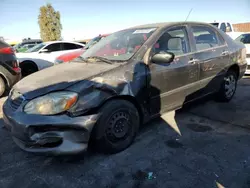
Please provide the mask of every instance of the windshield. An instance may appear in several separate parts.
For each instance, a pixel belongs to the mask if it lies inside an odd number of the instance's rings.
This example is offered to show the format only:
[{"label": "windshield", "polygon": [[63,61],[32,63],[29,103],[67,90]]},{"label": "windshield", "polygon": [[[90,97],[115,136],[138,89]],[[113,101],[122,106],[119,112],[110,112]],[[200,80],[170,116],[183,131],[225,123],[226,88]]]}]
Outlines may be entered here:
[{"label": "windshield", "polygon": [[95,56],[103,57],[109,60],[118,61],[125,61],[131,58],[135,53],[144,43],[152,34],[156,29],[157,28],[145,28],[141,29],[140,28],[136,29],[130,29],[119,31],[110,35],[103,39],[91,48],[84,53],[83,53],[81,57],[85,59],[90,57]]},{"label": "windshield", "polygon": [[31,48],[26,51],[27,52],[37,52],[38,51],[45,46],[45,43],[41,43],[39,44],[38,44]]},{"label": "windshield", "polygon": [[236,37],[235,41],[241,42],[245,44],[250,44],[250,34],[244,34],[240,35],[237,39]]},{"label": "windshield", "polygon": [[219,23],[209,23],[215,26],[216,27],[220,26],[219,25]]},{"label": "windshield", "polygon": [[85,47],[85,49],[88,49],[101,40],[101,38],[103,37],[99,36],[97,37],[96,37],[89,41]]}]

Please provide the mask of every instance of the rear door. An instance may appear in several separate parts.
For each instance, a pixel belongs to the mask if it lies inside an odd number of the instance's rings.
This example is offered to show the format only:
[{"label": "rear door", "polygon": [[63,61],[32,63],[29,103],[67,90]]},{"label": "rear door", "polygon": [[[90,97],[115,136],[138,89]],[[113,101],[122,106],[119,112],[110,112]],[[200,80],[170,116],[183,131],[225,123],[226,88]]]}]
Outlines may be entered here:
[{"label": "rear door", "polygon": [[216,30],[209,26],[205,25],[191,25],[191,29],[192,37],[195,48],[195,59],[199,62],[200,68],[199,66],[200,76],[200,83],[202,90],[202,94],[207,94],[218,90],[222,82],[227,69],[226,70],[229,60],[229,53],[227,45],[225,41],[222,37]]}]

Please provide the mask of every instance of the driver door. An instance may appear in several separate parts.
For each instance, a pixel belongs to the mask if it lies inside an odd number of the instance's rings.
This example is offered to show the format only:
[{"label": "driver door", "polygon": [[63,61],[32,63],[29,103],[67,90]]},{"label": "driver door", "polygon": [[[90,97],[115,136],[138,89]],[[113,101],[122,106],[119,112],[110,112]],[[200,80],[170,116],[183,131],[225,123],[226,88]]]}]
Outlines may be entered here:
[{"label": "driver door", "polygon": [[199,66],[190,52],[191,51],[188,34],[186,26],[178,26],[167,29],[154,46],[151,54],[153,55],[158,53],[171,52],[175,54],[175,58],[172,62],[163,64],[150,62],[149,64],[150,74],[150,104],[152,114],[158,114],[181,106],[183,103],[188,101],[187,97],[198,90],[199,90]]}]

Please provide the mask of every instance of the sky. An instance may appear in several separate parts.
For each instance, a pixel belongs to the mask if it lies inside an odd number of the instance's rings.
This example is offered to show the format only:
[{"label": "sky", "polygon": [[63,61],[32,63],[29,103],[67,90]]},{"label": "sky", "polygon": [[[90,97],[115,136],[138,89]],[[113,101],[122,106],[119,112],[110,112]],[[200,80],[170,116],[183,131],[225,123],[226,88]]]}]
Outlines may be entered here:
[{"label": "sky", "polygon": [[94,37],[100,34],[109,33],[137,25],[149,23],[175,21],[184,21],[192,8],[192,11],[187,21],[201,21],[205,22],[222,21],[227,21],[234,23],[250,22],[250,0],[149,0],[64,0],[0,0],[0,36],[2,36],[6,39],[18,40],[29,37],[32,38],[40,38],[38,20],[39,8],[47,3],[51,3],[56,11],[60,11],[61,17],[61,23],[63,27],[62,36],[65,40],[86,39]]}]

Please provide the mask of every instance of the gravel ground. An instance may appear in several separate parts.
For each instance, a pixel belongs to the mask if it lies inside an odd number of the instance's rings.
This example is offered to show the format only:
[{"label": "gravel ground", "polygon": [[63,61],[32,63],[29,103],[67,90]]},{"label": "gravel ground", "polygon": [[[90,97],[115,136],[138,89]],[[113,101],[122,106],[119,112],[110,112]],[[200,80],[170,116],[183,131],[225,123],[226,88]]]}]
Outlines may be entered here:
[{"label": "gravel ground", "polygon": [[248,105],[250,101],[250,80],[246,78],[241,80],[235,97],[231,103],[223,104],[210,101],[200,104],[194,104],[190,107],[181,110],[175,113],[168,113],[144,126],[141,130],[133,145],[125,151],[112,155],[106,155],[100,154],[90,151],[85,154],[74,157],[51,157],[39,156],[22,151],[14,144],[8,132],[3,127],[3,122],[0,118],[0,188],[45,188],[49,187],[58,188],[82,188],[93,187],[97,188],[101,187],[114,188],[118,187],[123,188],[138,187],[189,188],[198,187],[207,188],[220,187],[245,188],[250,187],[250,152],[249,148],[250,142],[250,115],[250,106]]}]

